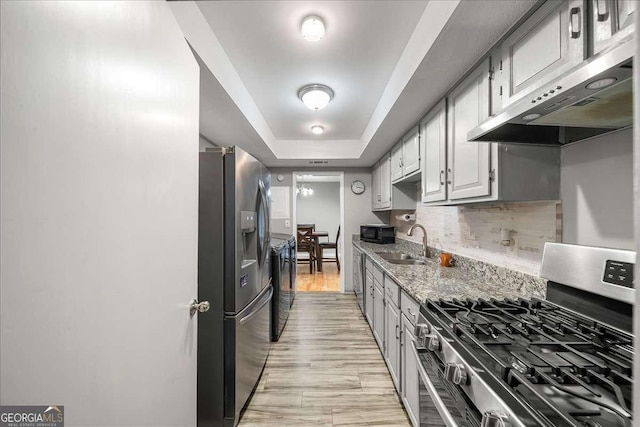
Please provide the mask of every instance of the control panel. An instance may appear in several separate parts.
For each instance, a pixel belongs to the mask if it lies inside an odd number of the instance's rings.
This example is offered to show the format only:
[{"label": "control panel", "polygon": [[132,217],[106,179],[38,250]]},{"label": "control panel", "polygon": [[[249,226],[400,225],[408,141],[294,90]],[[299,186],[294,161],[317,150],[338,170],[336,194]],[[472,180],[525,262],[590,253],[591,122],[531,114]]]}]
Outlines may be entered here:
[{"label": "control panel", "polygon": [[611,260],[607,260],[605,266],[603,281],[604,282],[631,288],[635,288],[633,283],[634,279],[633,275],[634,273],[634,264],[630,263]]}]

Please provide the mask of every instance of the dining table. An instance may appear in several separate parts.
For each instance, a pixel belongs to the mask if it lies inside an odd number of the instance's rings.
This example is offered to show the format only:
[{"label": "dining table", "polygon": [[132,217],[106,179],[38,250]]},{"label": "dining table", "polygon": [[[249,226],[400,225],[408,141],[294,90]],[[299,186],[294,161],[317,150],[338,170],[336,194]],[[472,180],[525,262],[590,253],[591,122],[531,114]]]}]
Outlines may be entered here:
[{"label": "dining table", "polygon": [[319,239],[322,237],[328,237],[329,233],[326,231],[317,231],[313,230],[312,235],[315,245],[315,249],[317,269],[318,272],[322,272],[323,265],[322,258],[320,250]]}]

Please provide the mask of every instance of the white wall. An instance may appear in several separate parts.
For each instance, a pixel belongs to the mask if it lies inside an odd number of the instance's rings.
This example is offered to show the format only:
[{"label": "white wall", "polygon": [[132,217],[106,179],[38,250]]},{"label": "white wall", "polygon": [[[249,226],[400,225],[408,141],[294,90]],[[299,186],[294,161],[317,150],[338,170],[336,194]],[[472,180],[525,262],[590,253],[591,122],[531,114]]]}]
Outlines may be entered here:
[{"label": "white wall", "polygon": [[27,2],[1,1],[0,6],[0,86],[1,232],[0,249],[0,405],[64,404],[66,426],[196,426],[196,323],[188,314],[188,301],[197,295],[198,136],[199,69],[166,2]]},{"label": "white wall", "polygon": [[562,148],[561,195],[563,205],[563,242],[634,250],[633,171],[633,131],[629,129]]},{"label": "white wall", "polygon": [[337,230],[340,223],[340,182],[313,182],[304,184],[314,189],[314,193],[310,196],[304,196],[300,193],[297,197],[297,212],[296,219],[298,224],[312,223],[316,225],[316,230],[329,232],[329,241],[334,241]]},{"label": "white wall", "polygon": [[208,148],[216,147],[216,145],[215,145],[200,135],[199,138],[199,151],[205,151],[207,147]]}]

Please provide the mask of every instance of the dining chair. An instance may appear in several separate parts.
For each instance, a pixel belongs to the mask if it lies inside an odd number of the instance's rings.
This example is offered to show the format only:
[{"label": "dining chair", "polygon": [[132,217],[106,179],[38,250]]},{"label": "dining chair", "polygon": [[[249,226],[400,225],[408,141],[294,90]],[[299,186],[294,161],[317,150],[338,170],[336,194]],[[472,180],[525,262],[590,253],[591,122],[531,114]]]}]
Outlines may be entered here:
[{"label": "dining chair", "polygon": [[[336,262],[337,266],[338,272],[340,272],[340,262],[338,254],[338,243],[340,235],[340,227],[339,225],[337,232],[336,238],[334,242],[320,242],[318,246],[319,250],[318,258],[322,259],[322,261]],[[334,251],[328,252],[325,256],[325,250],[333,250]]]},{"label": "dining chair", "polygon": [[306,225],[304,226],[298,225],[297,230],[297,245],[298,251],[297,258],[297,262],[309,262],[309,273],[312,274],[314,269],[316,259],[315,256],[315,239],[313,235],[313,227]]}]

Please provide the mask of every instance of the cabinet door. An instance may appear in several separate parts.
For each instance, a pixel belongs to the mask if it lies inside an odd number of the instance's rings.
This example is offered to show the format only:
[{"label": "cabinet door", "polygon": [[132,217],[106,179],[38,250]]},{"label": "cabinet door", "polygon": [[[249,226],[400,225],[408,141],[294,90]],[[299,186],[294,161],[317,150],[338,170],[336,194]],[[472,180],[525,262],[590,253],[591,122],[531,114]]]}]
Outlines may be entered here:
[{"label": "cabinet door", "polygon": [[373,277],[371,273],[367,271],[365,275],[365,316],[370,327],[373,328],[374,314],[374,281]]},{"label": "cabinet door", "polygon": [[421,152],[420,147],[420,136],[419,127],[414,127],[403,139],[402,173],[404,177],[420,169],[420,156]]},{"label": "cabinet door", "polygon": [[391,166],[390,171],[391,177],[391,181],[395,181],[401,179],[403,175],[403,145],[401,140],[392,148],[391,153]]},{"label": "cabinet door", "polygon": [[380,166],[380,195],[381,193],[380,202],[380,207],[384,209],[387,208],[391,208],[392,203],[391,190],[391,166],[393,162],[389,160],[389,154],[381,159]]},{"label": "cabinet door", "polygon": [[467,136],[468,132],[489,116],[489,60],[488,58],[453,91],[448,99],[448,143],[447,150],[448,160],[447,177],[449,200],[486,196],[490,195],[490,143],[481,143],[468,141]]},{"label": "cabinet door", "polygon": [[445,183],[446,179],[446,101],[442,100],[427,116],[421,125],[421,135],[423,159],[422,184],[422,202],[446,201],[447,195]]},{"label": "cabinet door", "polygon": [[372,173],[372,210],[380,209],[381,194],[380,191],[380,172],[379,163],[377,163],[373,166]]},{"label": "cabinet door", "polygon": [[395,385],[396,389],[400,390],[399,374],[400,362],[400,319],[399,310],[393,302],[387,301],[385,313],[385,359],[386,359],[390,374]]},{"label": "cabinet door", "polygon": [[583,61],[585,57],[586,14],[583,0],[572,0],[568,1],[548,1],[542,6],[502,44],[503,67],[507,75],[503,105],[507,105],[535,90],[575,65]]},{"label": "cabinet door", "polygon": [[419,427],[419,375],[417,367],[417,362],[409,344],[416,339],[413,333],[413,326],[406,316],[402,313],[401,318],[402,327],[401,332],[401,384],[402,392],[401,394],[404,406],[411,422],[412,426]]},{"label": "cabinet door", "polygon": [[373,330],[374,336],[380,348],[384,350],[384,295],[382,287],[380,286],[374,280],[374,297]]},{"label": "cabinet door", "polygon": [[620,30],[633,25],[634,21],[634,13],[638,8],[638,0],[614,0],[617,18],[616,27],[619,31]]}]

